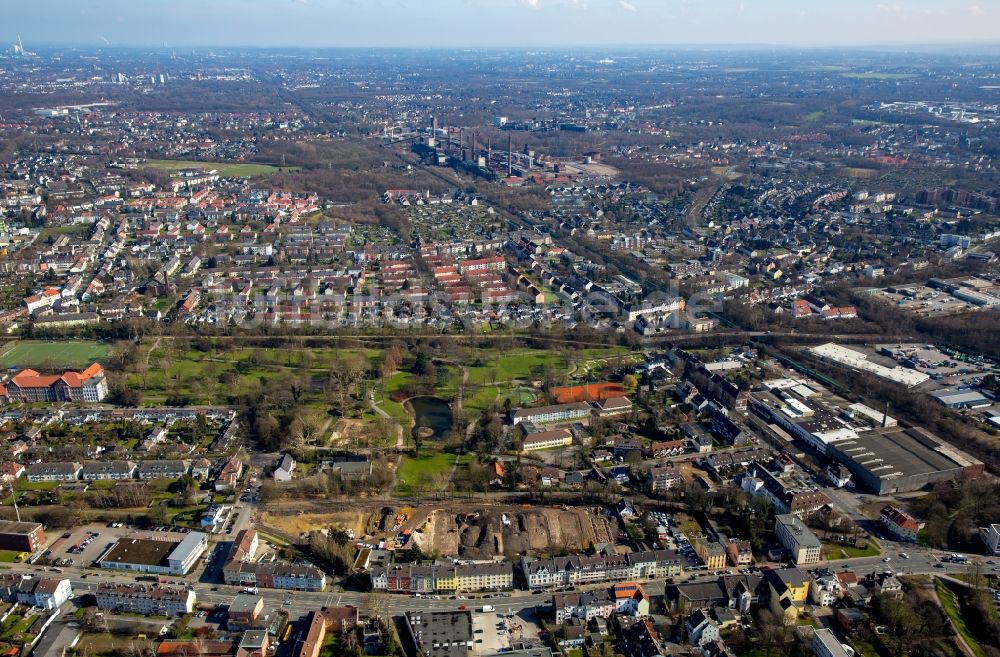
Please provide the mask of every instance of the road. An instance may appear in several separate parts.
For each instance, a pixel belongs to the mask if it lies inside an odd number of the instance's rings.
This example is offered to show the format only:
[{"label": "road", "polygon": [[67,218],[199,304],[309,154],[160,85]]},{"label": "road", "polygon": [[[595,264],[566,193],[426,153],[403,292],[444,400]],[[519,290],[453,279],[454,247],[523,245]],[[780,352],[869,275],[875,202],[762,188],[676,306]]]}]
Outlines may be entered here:
[{"label": "road", "polygon": [[[937,551],[894,543],[889,562],[884,562],[882,556],[824,562],[808,568],[825,566],[834,569],[849,567],[861,576],[890,569],[897,574],[963,574],[969,566],[946,563],[938,567]],[[467,600],[426,597],[416,598],[403,595],[380,595],[377,604],[387,613],[395,615],[414,610],[457,610],[463,605],[469,608],[490,604],[499,611],[515,613],[550,603],[552,592],[535,594],[528,591],[515,591],[505,598],[492,597],[488,599],[471,596]],[[269,608],[282,608],[295,617],[327,605],[352,605],[364,608],[377,603],[370,593],[353,591],[302,592],[260,588],[260,592]],[[101,582],[135,583],[135,574],[123,574],[91,568],[75,567],[63,569],[72,582],[74,593],[93,592]],[[208,581],[192,582],[193,576],[188,578],[168,578],[173,582],[189,585],[196,593],[199,604],[215,605],[221,603],[228,604],[242,588]],[[664,580],[643,582],[644,589],[651,595],[663,595],[666,584]],[[9,571],[40,574],[44,569],[26,564],[11,564]],[[707,573],[688,577],[678,581],[712,581],[716,576]],[[580,591],[606,587],[607,583],[576,587]],[[898,557],[899,551],[906,551],[910,556],[909,560]],[[985,566],[994,569],[998,566]]]}]

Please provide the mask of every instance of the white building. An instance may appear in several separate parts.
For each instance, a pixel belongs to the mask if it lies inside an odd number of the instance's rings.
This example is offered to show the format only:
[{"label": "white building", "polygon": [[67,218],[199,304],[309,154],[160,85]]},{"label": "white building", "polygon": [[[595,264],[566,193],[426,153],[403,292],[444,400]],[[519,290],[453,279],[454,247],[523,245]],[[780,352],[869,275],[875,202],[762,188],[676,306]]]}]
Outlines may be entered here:
[{"label": "white building", "polygon": [[836,635],[831,630],[823,628],[815,630],[812,645],[813,650],[818,657],[853,657],[853,650],[849,652],[840,642]]},{"label": "white building", "polygon": [[97,608],[119,612],[124,612],[151,615],[184,615],[193,612],[196,599],[195,592],[183,588],[156,584],[125,584],[106,582],[100,584],[96,593]]},{"label": "white building", "polygon": [[712,620],[704,610],[698,609],[693,612],[684,623],[687,630],[690,643],[700,646],[719,640],[720,636],[719,628]]},{"label": "white building", "polygon": [[797,516],[790,514],[782,514],[775,517],[775,536],[783,546],[791,552],[792,558],[796,565],[800,565],[816,563],[820,560],[821,544],[818,538],[805,525]]},{"label": "white building", "polygon": [[990,526],[981,528],[980,533],[988,551],[991,555],[1000,556],[1000,524],[991,524]]},{"label": "white building", "polygon": [[69,579],[43,578],[26,578],[22,579],[17,589],[17,599],[19,603],[30,605],[39,608],[49,610],[57,609],[72,596],[72,587]]}]

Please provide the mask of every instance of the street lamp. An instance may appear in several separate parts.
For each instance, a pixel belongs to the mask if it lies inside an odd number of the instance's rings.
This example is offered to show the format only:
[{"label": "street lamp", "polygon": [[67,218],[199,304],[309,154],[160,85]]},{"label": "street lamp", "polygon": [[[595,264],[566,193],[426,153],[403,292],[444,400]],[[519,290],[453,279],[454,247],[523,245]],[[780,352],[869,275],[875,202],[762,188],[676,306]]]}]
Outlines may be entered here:
[{"label": "street lamp", "polygon": [[20,522],[21,521],[16,501],[16,496],[14,488],[14,482],[8,478],[4,476],[4,481],[10,488],[12,500],[13,507],[15,511],[17,521]]}]

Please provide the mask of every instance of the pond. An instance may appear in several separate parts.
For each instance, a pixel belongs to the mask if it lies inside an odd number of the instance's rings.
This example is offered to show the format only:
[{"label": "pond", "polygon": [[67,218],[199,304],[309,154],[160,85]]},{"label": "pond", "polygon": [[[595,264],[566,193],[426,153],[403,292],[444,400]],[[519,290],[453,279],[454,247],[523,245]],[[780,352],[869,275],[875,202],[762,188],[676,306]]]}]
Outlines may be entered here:
[{"label": "pond", "polygon": [[451,429],[453,417],[451,407],[447,401],[433,396],[420,396],[411,398],[409,401],[414,417],[416,427],[429,427],[433,432],[431,436],[435,439],[441,439]]}]

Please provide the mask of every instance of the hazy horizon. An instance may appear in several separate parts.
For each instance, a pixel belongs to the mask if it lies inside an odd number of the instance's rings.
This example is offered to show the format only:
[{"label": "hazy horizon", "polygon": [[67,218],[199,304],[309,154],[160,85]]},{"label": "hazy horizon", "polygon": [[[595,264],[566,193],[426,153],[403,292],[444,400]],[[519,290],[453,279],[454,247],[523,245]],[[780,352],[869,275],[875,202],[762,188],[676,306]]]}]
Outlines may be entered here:
[{"label": "hazy horizon", "polygon": [[13,43],[19,33],[26,45],[177,47],[429,48],[571,48],[575,47],[730,48],[927,48],[974,49],[1000,44],[996,26],[1000,20],[1000,8],[988,2],[977,3],[964,0],[903,0],[882,2],[844,0],[834,5],[805,6],[794,0],[498,0],[134,0],[95,0],[84,7],[68,0],[41,0],[6,7],[6,42]]}]

